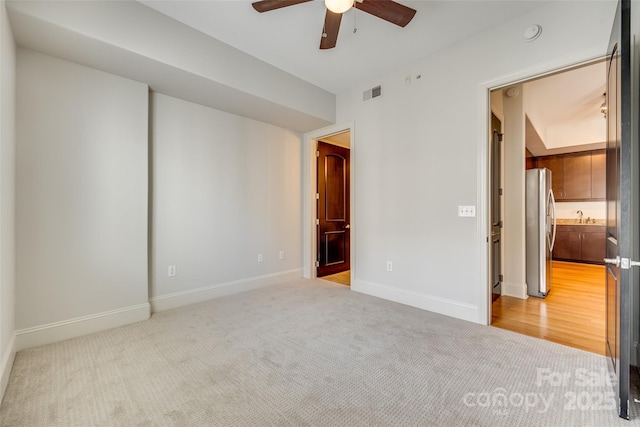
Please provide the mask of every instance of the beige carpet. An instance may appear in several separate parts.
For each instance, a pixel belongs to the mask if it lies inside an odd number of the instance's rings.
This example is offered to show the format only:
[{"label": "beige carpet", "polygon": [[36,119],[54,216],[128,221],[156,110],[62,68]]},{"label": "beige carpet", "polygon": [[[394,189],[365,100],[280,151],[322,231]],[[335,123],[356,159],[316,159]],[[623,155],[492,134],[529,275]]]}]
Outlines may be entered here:
[{"label": "beige carpet", "polygon": [[601,383],[606,367],[604,357],[503,330],[465,322],[352,292],[347,287],[320,280],[298,282],[227,297],[171,311],[157,313],[148,321],[18,353],[0,413],[1,426],[335,426],[493,426],[520,425],[543,426],[628,426],[634,424],[618,419],[605,398],[610,389]]}]

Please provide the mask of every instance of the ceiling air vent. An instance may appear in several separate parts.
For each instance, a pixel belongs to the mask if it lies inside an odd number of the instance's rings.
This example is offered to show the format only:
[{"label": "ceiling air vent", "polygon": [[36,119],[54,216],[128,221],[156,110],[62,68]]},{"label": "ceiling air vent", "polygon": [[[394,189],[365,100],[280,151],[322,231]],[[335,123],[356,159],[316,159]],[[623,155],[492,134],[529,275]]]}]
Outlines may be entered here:
[{"label": "ceiling air vent", "polygon": [[379,85],[363,92],[363,101],[367,101],[374,98],[380,97],[382,94],[381,86]]}]

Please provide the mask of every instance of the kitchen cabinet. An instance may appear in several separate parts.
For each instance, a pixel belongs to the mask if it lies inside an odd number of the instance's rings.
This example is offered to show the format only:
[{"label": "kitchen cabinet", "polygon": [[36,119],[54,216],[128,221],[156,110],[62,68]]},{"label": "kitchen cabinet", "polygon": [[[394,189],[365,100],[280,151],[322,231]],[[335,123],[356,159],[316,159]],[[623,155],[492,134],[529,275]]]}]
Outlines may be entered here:
[{"label": "kitchen cabinet", "polygon": [[563,155],[555,155],[553,156],[545,156],[537,158],[537,168],[545,168],[549,169],[552,173],[552,189],[557,201],[563,193]]},{"label": "kitchen cabinet", "polygon": [[562,226],[558,226],[556,236],[555,244],[553,250],[553,259],[576,260],[581,260],[582,257],[581,252],[581,239],[579,231],[574,231],[572,227]]},{"label": "kitchen cabinet", "polygon": [[605,227],[596,225],[558,225],[557,228],[555,245],[553,251],[553,259],[594,263],[602,263],[605,256]]},{"label": "kitchen cabinet", "polygon": [[591,199],[606,199],[606,151],[604,150],[592,151],[591,162],[591,170],[592,190]]},{"label": "kitchen cabinet", "polygon": [[[590,232],[582,233],[582,260],[587,262],[602,263],[606,255],[606,241],[604,227],[602,227],[602,232]],[[590,228],[592,227],[588,226],[586,227]]]},{"label": "kitchen cabinet", "polygon": [[606,160],[605,150],[583,152],[537,157],[536,162],[538,168],[549,168],[552,172],[552,188],[557,201],[580,201],[605,200]]},{"label": "kitchen cabinet", "polygon": [[579,153],[565,154],[563,157],[563,188],[562,199],[567,200],[582,200],[591,198],[592,183],[591,174],[591,152]]},{"label": "kitchen cabinet", "polygon": [[536,162],[536,158],[529,150],[525,148],[525,170],[534,169],[537,167]]},{"label": "kitchen cabinet", "polygon": [[537,167],[535,157],[525,157],[525,170],[534,169]]}]

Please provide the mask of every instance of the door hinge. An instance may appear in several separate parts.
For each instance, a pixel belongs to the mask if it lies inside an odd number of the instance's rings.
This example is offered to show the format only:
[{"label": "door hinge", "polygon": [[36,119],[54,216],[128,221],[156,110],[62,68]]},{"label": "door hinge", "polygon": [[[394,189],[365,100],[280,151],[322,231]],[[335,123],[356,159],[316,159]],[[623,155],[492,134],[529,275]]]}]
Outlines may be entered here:
[{"label": "door hinge", "polygon": [[499,188],[499,192],[498,190],[500,196],[504,195],[503,194],[503,189],[501,188]]},{"label": "door hinge", "polygon": [[498,133],[498,141],[501,142],[503,141],[504,134],[500,133]]},{"label": "door hinge", "polygon": [[316,225],[319,225],[320,223],[319,219],[316,219]]},{"label": "door hinge", "polygon": [[499,228],[503,228],[503,222],[502,220],[498,222],[498,226]]},{"label": "door hinge", "polygon": [[504,280],[503,274],[499,274],[498,278],[499,282],[503,282]]},{"label": "door hinge", "polygon": [[316,157],[319,157],[320,156],[320,152],[318,151],[316,151]]},{"label": "door hinge", "polygon": [[315,266],[318,267],[320,266],[320,262],[319,261],[315,261]]},{"label": "door hinge", "polygon": [[316,193],[316,199],[319,200],[320,196],[319,198],[319,193]]}]

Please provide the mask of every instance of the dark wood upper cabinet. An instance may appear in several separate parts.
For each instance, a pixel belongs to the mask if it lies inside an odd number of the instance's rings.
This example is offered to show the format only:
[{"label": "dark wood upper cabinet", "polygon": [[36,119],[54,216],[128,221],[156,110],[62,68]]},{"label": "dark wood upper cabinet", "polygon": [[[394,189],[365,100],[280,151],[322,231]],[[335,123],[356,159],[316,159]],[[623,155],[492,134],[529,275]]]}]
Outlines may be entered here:
[{"label": "dark wood upper cabinet", "polygon": [[536,168],[536,159],[534,155],[527,149],[525,147],[525,169],[527,170]]},{"label": "dark wood upper cabinet", "polygon": [[548,168],[552,173],[552,189],[557,200],[562,199],[564,178],[563,161],[563,155],[555,155],[551,156],[537,157],[537,168]]},{"label": "dark wood upper cabinet", "polygon": [[591,172],[591,152],[581,153],[565,154],[563,159],[564,165],[564,181],[562,198],[566,200],[582,200],[591,198],[591,189],[592,185]]},{"label": "dark wood upper cabinet", "polygon": [[591,199],[606,199],[606,151],[604,150],[592,151],[591,164],[591,170],[592,190]]},{"label": "dark wood upper cabinet", "polygon": [[539,157],[536,158],[536,168],[548,168],[552,173],[552,186],[556,200],[565,201],[605,200],[606,160],[605,150],[596,150],[583,152]]}]

